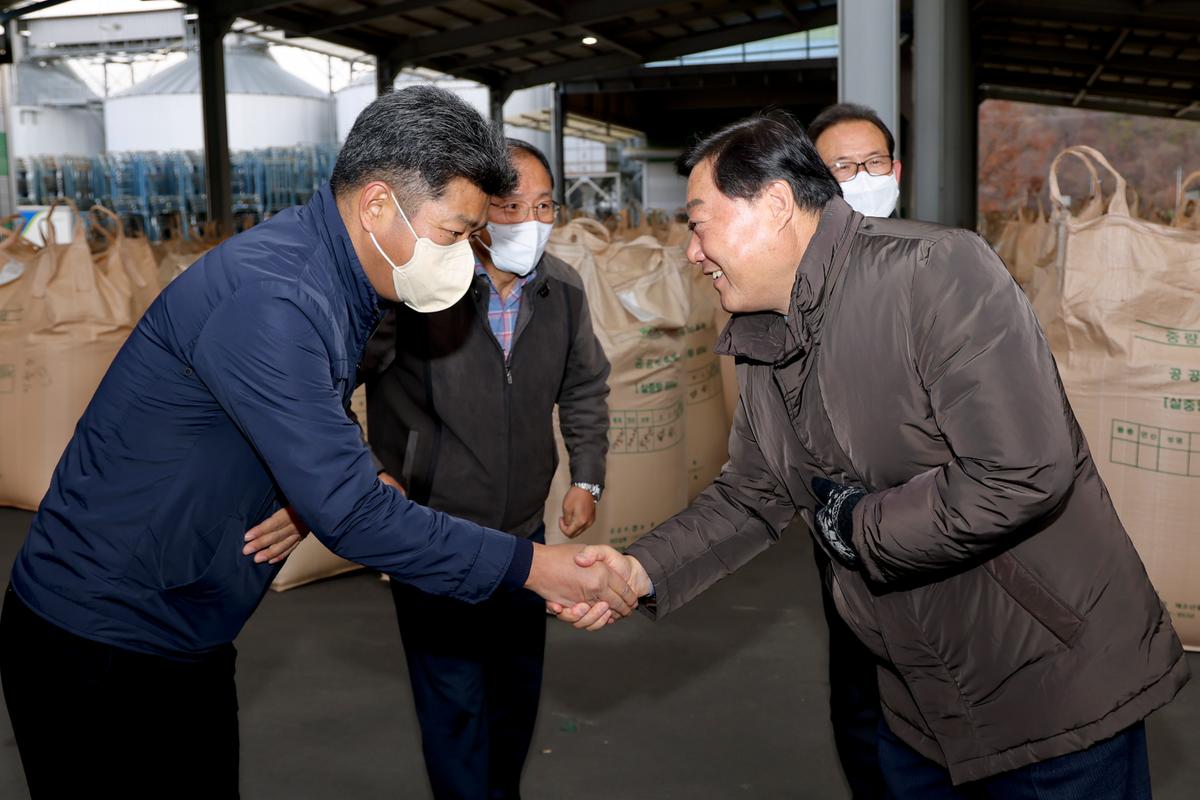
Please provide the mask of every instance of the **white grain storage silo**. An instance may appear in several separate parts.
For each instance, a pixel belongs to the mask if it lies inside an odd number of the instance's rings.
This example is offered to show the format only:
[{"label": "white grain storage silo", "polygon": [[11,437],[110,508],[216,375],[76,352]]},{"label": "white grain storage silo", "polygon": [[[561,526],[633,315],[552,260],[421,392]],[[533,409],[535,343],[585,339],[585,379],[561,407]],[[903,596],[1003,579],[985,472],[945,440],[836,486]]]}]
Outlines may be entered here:
[{"label": "white grain storage silo", "polygon": [[14,157],[49,156],[69,156],[90,157],[102,153],[105,146],[101,99],[67,65],[58,62],[26,60],[14,65],[15,93],[16,100],[11,109],[12,130],[9,139],[10,155]]},{"label": "white grain storage silo", "polygon": [[377,97],[376,74],[373,69],[360,76],[348,85],[334,93],[334,101],[336,125],[336,140],[339,145],[344,142],[360,112]]},{"label": "white grain storage silo", "polygon": [[[283,69],[268,53],[265,44],[238,44],[225,47],[225,69],[229,149],[242,150],[301,145],[330,144],[333,134],[332,104],[328,94]],[[201,111],[199,57],[193,52],[187,59],[110,98],[105,104],[104,117],[107,146],[109,152],[195,150],[203,148],[203,125]]]},{"label": "white grain storage silo", "polygon": [[[413,85],[431,84],[456,94],[486,117],[489,112],[489,96],[487,87],[472,81],[439,74],[429,70],[404,70],[392,84],[397,91]],[[374,70],[366,72],[345,87],[335,92],[337,143],[343,143],[359,114],[377,97],[376,74]]]}]

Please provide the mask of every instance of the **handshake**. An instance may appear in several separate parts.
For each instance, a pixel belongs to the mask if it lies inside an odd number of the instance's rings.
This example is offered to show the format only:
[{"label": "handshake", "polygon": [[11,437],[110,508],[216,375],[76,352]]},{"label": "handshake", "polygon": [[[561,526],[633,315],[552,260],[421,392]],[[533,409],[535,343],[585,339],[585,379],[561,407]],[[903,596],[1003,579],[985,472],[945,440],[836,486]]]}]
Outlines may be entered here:
[{"label": "handshake", "polygon": [[545,598],[547,611],[578,628],[593,631],[600,629],[631,613],[637,607],[638,598],[649,594],[652,590],[650,579],[641,564],[631,556],[623,555],[611,547],[598,545],[534,545],[533,563],[525,587]]}]

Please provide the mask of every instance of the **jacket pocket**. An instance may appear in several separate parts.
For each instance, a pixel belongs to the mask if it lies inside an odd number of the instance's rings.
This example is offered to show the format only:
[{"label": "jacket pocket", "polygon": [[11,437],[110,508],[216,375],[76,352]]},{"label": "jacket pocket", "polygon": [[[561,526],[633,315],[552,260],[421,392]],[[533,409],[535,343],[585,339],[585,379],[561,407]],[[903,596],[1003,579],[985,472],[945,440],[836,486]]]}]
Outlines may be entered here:
[{"label": "jacket pocket", "polygon": [[211,528],[198,535],[194,533],[184,531],[168,536],[157,535],[153,538],[157,541],[160,585],[167,591],[184,591],[200,587],[213,570],[213,566],[223,548],[236,547],[240,556],[240,541],[248,528],[244,516],[232,515],[223,519]]},{"label": "jacket pocket", "polygon": [[985,563],[985,570],[1009,596],[1031,616],[1067,647],[1071,646],[1083,629],[1084,621],[1072,608],[1058,598],[1009,550]]},{"label": "jacket pocket", "polygon": [[861,578],[832,560],[829,565],[828,588],[836,610],[844,622],[876,657],[884,661],[888,661],[888,653],[882,637],[875,604]]}]

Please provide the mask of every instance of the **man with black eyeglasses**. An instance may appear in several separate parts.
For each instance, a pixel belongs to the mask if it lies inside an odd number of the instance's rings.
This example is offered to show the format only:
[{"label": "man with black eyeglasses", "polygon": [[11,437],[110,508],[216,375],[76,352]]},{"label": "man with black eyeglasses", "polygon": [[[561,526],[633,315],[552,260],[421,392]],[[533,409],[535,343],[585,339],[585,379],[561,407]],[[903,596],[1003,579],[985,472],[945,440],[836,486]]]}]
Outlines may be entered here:
[{"label": "man with black eyeglasses", "polygon": [[867,106],[849,103],[840,103],[824,109],[810,124],[808,133],[821,158],[840,185],[845,200],[855,210],[867,217],[890,217],[896,209],[902,165],[895,157],[893,135],[875,112]]},{"label": "man with black eyeglasses", "polygon": [[[882,714],[876,674],[876,659],[838,614],[826,580],[822,582],[822,597],[829,633],[830,716],[840,762],[855,800],[878,800],[888,797],[879,763],[877,733]],[[894,137],[872,108],[856,104],[842,103],[825,108],[812,122],[807,130],[819,155],[839,184],[846,202],[863,216],[887,217],[895,213],[902,163],[894,157]],[[819,569],[826,570],[829,561],[819,549],[815,549]]]},{"label": "man with black eyeglasses", "polygon": [[[573,268],[544,252],[556,215],[551,172],[544,154],[527,143],[509,139],[509,151],[520,180],[513,194],[491,198],[486,229],[473,242],[476,275],[465,297],[446,311],[420,315],[398,306],[389,324],[374,336],[363,364],[368,392],[368,427],[371,447],[387,471],[416,502],[536,542],[544,542],[543,512],[558,459],[552,426],[556,403],[574,484],[563,501],[559,530],[568,537],[578,536],[593,523],[605,476],[609,363],[593,331],[582,283]],[[533,592],[512,593],[471,606],[392,581],[394,601],[412,683],[429,779],[437,799],[518,798],[521,772],[531,741],[541,689],[546,619],[545,603]]]}]

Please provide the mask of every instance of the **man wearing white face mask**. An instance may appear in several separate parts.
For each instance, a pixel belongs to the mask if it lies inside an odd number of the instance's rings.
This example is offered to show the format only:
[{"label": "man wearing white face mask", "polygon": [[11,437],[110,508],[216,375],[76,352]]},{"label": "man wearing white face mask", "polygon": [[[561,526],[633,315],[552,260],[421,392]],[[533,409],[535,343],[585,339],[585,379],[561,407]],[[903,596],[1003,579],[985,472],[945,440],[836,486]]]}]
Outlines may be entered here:
[{"label": "man wearing white face mask", "polygon": [[[593,523],[605,472],[609,364],[594,334],[581,280],[569,266],[544,252],[556,215],[551,174],[544,155],[526,142],[507,141],[519,181],[514,192],[490,199],[486,228],[474,239],[473,284],[463,299],[441,313],[419,314],[401,306],[371,341],[363,366],[368,388],[369,428],[373,452],[418,502],[526,540],[544,542],[543,510],[557,461],[552,425],[556,404],[574,483],[564,499],[558,527],[568,537],[578,536]],[[536,717],[541,687],[546,619],[544,603],[532,592],[499,594],[475,607],[392,581],[394,601],[413,688],[430,782],[437,800],[516,800]]]},{"label": "man wearing white face mask", "polygon": [[809,124],[808,133],[822,159],[840,184],[844,199],[855,210],[867,217],[890,217],[897,207],[902,163],[894,157],[894,136],[872,109],[859,104],[841,103],[826,108]]},{"label": "man wearing white face mask", "polygon": [[[878,759],[877,732],[882,713],[876,678],[876,659],[838,614],[826,583],[822,582],[823,603],[829,630],[830,717],[840,761],[855,800],[881,800],[888,797]],[[894,213],[898,197],[902,163],[894,157],[894,137],[875,112],[864,105],[842,103],[825,108],[809,125],[808,132],[819,155],[840,185],[845,201],[863,216],[888,217]]]},{"label": "man wearing white face mask", "polygon": [[[7,707],[33,800],[86,795],[220,799],[238,797],[238,730],[234,640],[280,568],[272,538],[285,549],[308,527],[331,551],[428,592],[471,603],[530,589],[551,600],[603,599],[609,614],[629,614],[637,598],[616,573],[576,566],[577,545],[549,547],[418,505],[382,479],[348,411],[358,363],[386,300],[400,303],[419,317],[453,306],[470,289],[474,262],[468,238],[486,225],[489,196],[510,192],[516,179],[502,135],[465,102],[440,88],[421,86],[383,95],[362,111],[339,154],[330,180],[312,199],[218,245],[167,287],[134,329],[78,423],[14,566],[0,621],[0,673]],[[519,486],[530,465],[512,462],[513,483]],[[459,392],[470,397],[474,375],[461,375]],[[526,409],[515,401],[508,408],[515,418]],[[445,475],[451,488],[468,475]]]}]

